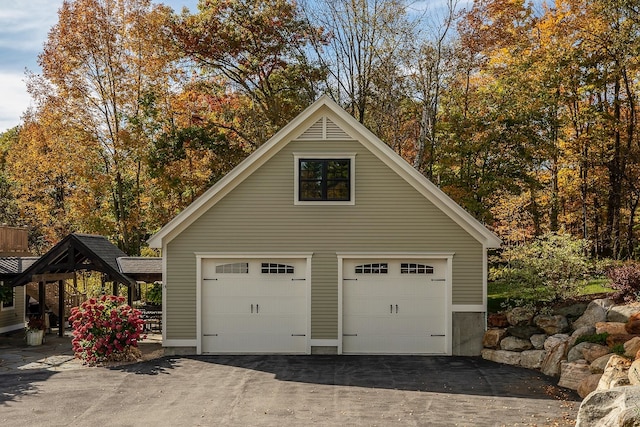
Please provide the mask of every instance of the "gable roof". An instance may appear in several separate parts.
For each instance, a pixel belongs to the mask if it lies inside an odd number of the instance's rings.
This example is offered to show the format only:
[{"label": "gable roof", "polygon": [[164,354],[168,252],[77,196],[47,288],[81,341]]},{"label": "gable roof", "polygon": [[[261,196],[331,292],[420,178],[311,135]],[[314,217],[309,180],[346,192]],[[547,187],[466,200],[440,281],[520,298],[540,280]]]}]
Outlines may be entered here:
[{"label": "gable roof", "polygon": [[120,271],[127,276],[139,281],[151,282],[162,281],[162,258],[158,257],[120,257],[116,259]]},{"label": "gable roof", "polygon": [[295,139],[325,139],[334,135],[339,139],[347,136],[359,142],[378,158],[403,178],[419,192],[486,247],[500,247],[501,240],[430,181],[411,166],[388,146],[326,95],[323,95],[255,151],[174,218],[148,240],[150,247],[161,248],[202,215],[291,141]]},{"label": "gable roof", "polygon": [[20,286],[31,282],[34,274],[70,273],[77,270],[91,270],[103,272],[108,275],[110,279],[116,282],[128,285],[134,285],[135,281],[121,272],[116,259],[127,255],[114,245],[103,236],[83,234],[69,234],[45,254],[25,269],[11,281],[11,286]]}]

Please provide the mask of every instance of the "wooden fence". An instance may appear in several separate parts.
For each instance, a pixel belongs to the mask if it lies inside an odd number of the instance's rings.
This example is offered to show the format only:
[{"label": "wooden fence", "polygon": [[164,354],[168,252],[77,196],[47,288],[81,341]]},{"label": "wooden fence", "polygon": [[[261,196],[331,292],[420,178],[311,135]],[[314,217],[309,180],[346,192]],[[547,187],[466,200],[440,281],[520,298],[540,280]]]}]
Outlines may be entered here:
[{"label": "wooden fence", "polygon": [[0,226],[0,253],[5,254],[5,256],[11,256],[12,253],[18,256],[24,255],[28,253],[28,233],[26,228],[4,226]]}]

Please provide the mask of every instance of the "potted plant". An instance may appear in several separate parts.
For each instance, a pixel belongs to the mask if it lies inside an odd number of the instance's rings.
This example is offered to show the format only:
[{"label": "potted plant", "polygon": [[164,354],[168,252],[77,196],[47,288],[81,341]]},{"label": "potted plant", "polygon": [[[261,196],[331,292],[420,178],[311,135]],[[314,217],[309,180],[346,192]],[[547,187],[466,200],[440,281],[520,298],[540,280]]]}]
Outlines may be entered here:
[{"label": "potted plant", "polygon": [[27,324],[26,331],[26,337],[27,345],[34,346],[41,345],[43,342],[45,326],[44,320],[39,316],[30,316]]}]

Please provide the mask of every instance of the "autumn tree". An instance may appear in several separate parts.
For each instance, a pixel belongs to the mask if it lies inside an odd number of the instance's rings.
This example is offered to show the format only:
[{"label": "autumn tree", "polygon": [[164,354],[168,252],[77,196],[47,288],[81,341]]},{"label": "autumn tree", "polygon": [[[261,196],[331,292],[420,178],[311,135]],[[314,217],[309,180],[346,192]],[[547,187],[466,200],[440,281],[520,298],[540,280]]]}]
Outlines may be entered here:
[{"label": "autumn tree", "polygon": [[312,102],[318,96],[317,83],[322,79],[323,70],[309,61],[305,51],[311,40],[323,40],[322,30],[313,26],[301,15],[294,2],[287,0],[271,0],[260,2],[245,0],[200,0],[197,13],[191,14],[186,11],[176,19],[172,28],[175,39],[183,52],[193,60],[193,64],[204,72],[202,83],[213,88],[204,93],[204,101],[211,105],[211,97],[229,97],[234,106],[232,112],[222,112],[228,115],[237,115],[244,119],[237,121],[225,119],[224,114],[218,116],[200,117],[211,125],[232,132],[231,136],[253,147],[259,146]]},{"label": "autumn tree", "polygon": [[[65,125],[91,137],[91,142],[101,160],[100,168],[91,171],[96,180],[103,182],[107,191],[105,221],[110,223],[110,233],[124,251],[131,254],[140,253],[140,243],[146,234],[144,217],[145,203],[145,157],[151,135],[158,130],[146,120],[144,106],[151,99],[158,108],[166,107],[164,100],[178,76],[174,61],[176,57],[165,29],[171,9],[161,6],[152,6],[150,0],[66,0],[59,11],[59,21],[51,30],[39,60],[44,78],[54,89],[60,114],[67,118]],[[69,140],[68,144],[85,143]],[[32,93],[37,96],[36,83]]]},{"label": "autumn tree", "polygon": [[19,136],[19,127],[15,127],[0,134],[0,223],[15,225],[20,225],[20,221],[18,213],[18,207],[15,195],[15,184],[7,170],[7,158],[9,154],[15,151],[15,147]]},{"label": "autumn tree", "polygon": [[32,250],[38,251],[47,249],[46,241],[50,244],[57,242],[71,232],[105,232],[104,227],[100,225],[101,199],[96,193],[100,186],[96,181],[92,182],[91,172],[97,166],[98,158],[91,141],[85,133],[67,125],[68,119],[54,104],[55,97],[49,97],[48,102],[35,111],[28,111],[23,118],[24,122],[17,139],[7,157],[7,170],[16,186],[16,197],[20,211],[22,222],[30,228],[32,236],[42,236],[45,242],[31,242]]}]

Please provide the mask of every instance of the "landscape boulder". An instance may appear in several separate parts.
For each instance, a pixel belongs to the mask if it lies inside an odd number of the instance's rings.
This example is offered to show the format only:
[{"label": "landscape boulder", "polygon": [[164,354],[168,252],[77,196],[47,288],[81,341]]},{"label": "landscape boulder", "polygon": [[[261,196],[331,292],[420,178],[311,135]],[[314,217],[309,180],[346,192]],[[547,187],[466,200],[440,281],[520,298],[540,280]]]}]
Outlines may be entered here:
[{"label": "landscape boulder", "polygon": [[625,327],[626,330],[628,334],[640,334],[640,313],[633,314],[635,315],[630,316],[628,321],[626,322]]},{"label": "landscape boulder", "polygon": [[617,305],[610,307],[607,313],[607,322],[619,322],[626,323],[632,315],[636,313],[640,313],[640,303],[630,303],[632,304]]},{"label": "landscape boulder", "polygon": [[518,326],[511,326],[507,329],[507,333],[512,336],[528,340],[533,335],[543,333],[538,327],[531,325],[520,325]]},{"label": "landscape boulder", "polygon": [[613,353],[609,353],[600,357],[593,361],[590,365],[590,369],[593,374],[602,374],[604,371],[610,358],[613,356]]},{"label": "landscape boulder", "polygon": [[531,340],[519,338],[514,336],[508,336],[500,341],[500,349],[508,351],[516,351],[520,352],[531,349],[533,346],[530,341]]},{"label": "landscape boulder", "polygon": [[545,334],[535,334],[530,337],[530,340],[533,346],[536,350],[540,350],[544,349],[544,344],[546,340],[549,337]]},{"label": "landscape boulder", "polygon": [[548,352],[552,350],[554,348],[560,343],[569,341],[570,338],[569,335],[563,334],[554,334],[556,335],[549,336],[546,340],[544,344],[544,349],[548,351]]},{"label": "landscape boulder", "polygon": [[634,357],[640,350],[640,337],[634,337],[628,341],[627,340],[624,344],[625,356],[630,357]]},{"label": "landscape boulder", "polygon": [[600,372],[596,374],[592,374],[582,380],[578,386],[577,391],[578,395],[583,399],[592,392],[596,390],[600,379],[602,375]]},{"label": "landscape boulder", "polygon": [[521,356],[520,365],[525,368],[532,369],[539,369],[541,366],[544,359],[546,355],[546,351],[542,350],[528,350],[521,352]]},{"label": "landscape boulder", "polygon": [[484,349],[480,352],[483,359],[491,361],[498,363],[512,365],[519,365],[521,358],[521,352],[516,352],[501,350]]},{"label": "landscape boulder", "polygon": [[[541,365],[541,372],[546,375],[556,377],[560,375],[561,371],[561,363],[565,360],[568,347],[569,346],[568,337],[567,339],[556,344],[554,347],[547,351],[547,353]],[[547,342],[550,340],[548,338]],[[546,342],[545,347],[546,349]]]},{"label": "landscape boulder", "polygon": [[507,319],[510,325],[517,326],[530,325],[535,313],[534,309],[529,307],[517,307],[507,312]]},{"label": "landscape boulder", "polygon": [[595,343],[586,342],[582,342],[570,349],[567,355],[567,361],[572,362],[581,359],[583,359],[590,363],[602,356],[611,353],[609,347]]},{"label": "landscape boulder", "polygon": [[595,333],[595,327],[593,326],[584,326],[574,330],[574,331],[571,335],[571,345],[575,345],[574,344],[579,337],[596,334]]},{"label": "landscape boulder", "polygon": [[598,322],[595,324],[596,334],[608,333],[606,334],[626,334],[625,323],[619,322]]},{"label": "landscape boulder", "polygon": [[587,303],[583,302],[579,302],[574,304],[573,304],[555,308],[554,310],[554,314],[562,315],[568,318],[575,319],[581,316],[585,311],[588,305]]},{"label": "landscape boulder", "polygon": [[[488,327],[493,328],[505,328],[509,326],[509,323],[506,314],[502,313],[492,313],[488,315],[487,323]],[[626,323],[626,318],[625,321]]]},{"label": "landscape boulder", "polygon": [[[640,386],[640,359],[636,359],[631,365],[628,374],[629,377],[629,381],[631,385]],[[640,406],[640,401],[639,404]]]},{"label": "landscape boulder", "polygon": [[609,427],[618,426],[627,427],[640,426],[640,412],[638,409],[638,402],[640,402],[640,387],[626,386],[603,391],[597,390],[588,395],[581,404],[579,410],[576,423],[576,427]]},{"label": "landscape boulder", "polygon": [[566,317],[561,315],[539,315],[534,318],[534,324],[539,328],[549,335],[567,332],[569,329],[569,323]]},{"label": "landscape boulder", "polygon": [[577,390],[580,383],[592,374],[589,369],[589,364],[583,360],[582,361],[570,362],[561,362],[561,371],[558,385],[562,387],[568,388],[573,390]]},{"label": "landscape boulder", "polygon": [[632,339],[636,337],[636,335],[624,334],[615,334],[607,336],[606,341],[607,346],[611,348],[615,347],[615,346],[620,344],[624,344]]},{"label": "landscape boulder", "polygon": [[594,326],[598,322],[606,322],[607,311],[609,307],[613,306],[613,301],[609,299],[598,299],[590,302],[585,311],[580,317],[573,322],[573,328],[574,330],[584,326]]},{"label": "landscape boulder", "polygon": [[617,355],[613,355],[609,360],[596,390],[606,390],[617,387],[628,385],[629,383],[628,373],[631,363],[629,359]]},{"label": "landscape boulder", "polygon": [[483,347],[488,348],[497,348],[500,342],[506,335],[506,329],[488,329],[485,333],[483,337]]}]

